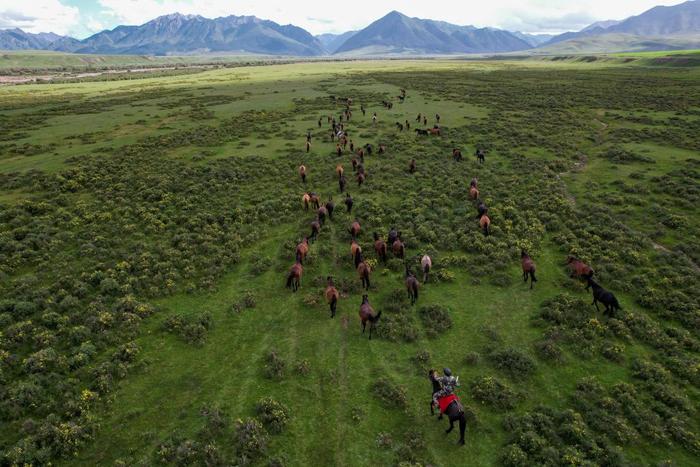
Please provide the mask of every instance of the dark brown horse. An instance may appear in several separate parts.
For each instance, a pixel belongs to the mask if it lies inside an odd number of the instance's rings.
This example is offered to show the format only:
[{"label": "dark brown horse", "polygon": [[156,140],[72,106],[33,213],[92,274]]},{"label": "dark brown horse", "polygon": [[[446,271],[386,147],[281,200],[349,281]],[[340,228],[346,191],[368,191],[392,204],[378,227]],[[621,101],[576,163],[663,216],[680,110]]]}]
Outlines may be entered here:
[{"label": "dark brown horse", "polygon": [[358,173],[357,176],[357,181],[358,187],[361,187],[364,182],[366,177],[364,173]]},{"label": "dark brown horse", "polygon": [[359,257],[360,261],[356,268],[358,275],[361,280],[362,287],[369,291],[370,285],[370,276],[371,270],[368,264],[362,259],[362,256],[360,252]]},{"label": "dark brown horse", "polygon": [[591,277],[587,277],[587,283],[586,290],[592,287],[593,299],[592,305],[595,305],[597,311],[599,311],[598,302],[601,302],[605,307],[603,314],[613,318],[616,311],[622,309],[618,301],[614,295],[595,282]]},{"label": "dark brown horse", "polygon": [[328,214],[328,212],[327,208],[323,205],[318,208],[317,213],[318,218],[321,224],[322,225],[323,225]]},{"label": "dark brown horse", "polygon": [[300,165],[298,171],[302,181],[305,185],[306,182],[306,179],[307,173],[305,165],[301,164],[303,165]]},{"label": "dark brown horse", "polygon": [[311,194],[310,192],[310,204],[316,209],[318,209],[320,206],[320,198],[317,194],[312,192]]},{"label": "dark brown horse", "polygon": [[405,284],[411,304],[414,305],[418,298],[419,293],[418,291],[419,287],[419,283],[412,271],[409,270],[408,266],[406,266],[405,276]]},{"label": "dark brown horse", "polygon": [[333,278],[329,275],[327,278],[327,286],[325,290],[324,295],[330,307],[331,318],[335,317],[337,305],[340,296],[338,291],[334,285]]},{"label": "dark brown horse", "polygon": [[594,274],[594,270],[588,265],[582,261],[572,256],[567,256],[567,264],[570,270],[570,277],[584,278],[587,279],[591,278]]},{"label": "dark brown horse", "polygon": [[309,246],[308,237],[304,237],[304,239],[297,245],[296,250],[296,256],[301,258],[300,264],[301,262],[303,265],[303,261],[307,255],[309,251]]},{"label": "dark brown horse", "polygon": [[373,234],[374,240],[374,248],[376,253],[378,257],[382,262],[386,262],[387,256],[387,245],[379,236],[376,232]]},{"label": "dark brown horse", "polygon": [[372,332],[380,318],[382,312],[380,310],[376,315],[370,304],[369,305],[368,295],[364,294],[362,298],[362,302],[359,310],[359,314],[361,321],[361,326],[363,335],[364,334],[366,327],[368,320],[370,323],[369,340],[371,340]]},{"label": "dark brown horse", "polygon": [[297,256],[296,263],[291,267],[287,276],[286,285],[287,288],[291,288],[294,293],[299,289],[301,283],[301,279],[303,272],[303,267],[301,263],[301,259]]},{"label": "dark brown horse", "polygon": [[398,232],[396,240],[394,241],[392,245],[392,249],[393,253],[396,258],[402,258],[403,260],[405,253],[405,246],[400,237],[402,233]]},{"label": "dark brown horse", "polygon": [[521,261],[522,265],[523,275],[524,282],[527,282],[529,276],[531,283],[530,289],[532,289],[534,284],[537,280],[535,276],[536,268],[534,261],[531,258],[523,249],[521,252]]},{"label": "dark brown horse", "polygon": [[345,175],[341,175],[338,182],[339,184],[339,189],[340,193],[343,193],[345,191],[347,182]]},{"label": "dark brown horse", "polygon": [[352,223],[350,227],[349,232],[352,238],[354,239],[359,235],[361,231],[361,227],[359,222],[356,218],[353,223]]},{"label": "dark brown horse", "polygon": [[312,241],[315,241],[317,237],[320,232],[321,224],[318,218],[317,218],[310,223],[311,229],[311,234],[308,238]]},{"label": "dark brown horse", "polygon": [[[454,422],[459,421],[460,437],[458,444],[465,445],[466,418],[463,406],[460,401],[457,399],[450,403],[445,410],[445,415],[447,415],[450,425],[446,432],[448,434],[454,429]],[[441,390],[441,385],[436,376],[437,372],[432,369],[429,372],[429,379],[431,380],[433,388],[433,394]],[[433,401],[431,397],[430,407],[431,409],[431,415],[434,415],[434,410]],[[438,419],[442,419],[442,413],[441,413]]]},{"label": "dark brown horse", "polygon": [[437,136],[441,136],[441,129],[439,128],[431,128],[427,130],[430,135]]},{"label": "dark brown horse", "polygon": [[463,158],[461,150],[454,148],[453,150],[452,157],[453,155],[453,160],[457,162],[461,161]]},{"label": "dark brown horse", "polygon": [[379,144],[378,154],[381,154],[379,155],[386,153],[386,145],[384,144]]},{"label": "dark brown horse", "polygon": [[335,208],[335,204],[332,199],[332,195],[331,195],[325,205],[325,207],[328,213],[328,217],[332,220],[333,213]]},{"label": "dark brown horse", "polygon": [[475,186],[471,186],[470,188],[469,195],[470,199],[475,200],[479,198],[479,191]]},{"label": "dark brown horse", "polygon": [[353,261],[354,266],[357,267],[358,265],[362,260],[361,258],[362,250],[361,246],[357,242],[354,238],[351,242],[350,250],[351,252],[351,257]]},{"label": "dark brown horse", "polygon": [[409,164],[409,173],[413,174],[414,173],[416,172],[416,163],[415,159],[411,159],[410,163]]}]

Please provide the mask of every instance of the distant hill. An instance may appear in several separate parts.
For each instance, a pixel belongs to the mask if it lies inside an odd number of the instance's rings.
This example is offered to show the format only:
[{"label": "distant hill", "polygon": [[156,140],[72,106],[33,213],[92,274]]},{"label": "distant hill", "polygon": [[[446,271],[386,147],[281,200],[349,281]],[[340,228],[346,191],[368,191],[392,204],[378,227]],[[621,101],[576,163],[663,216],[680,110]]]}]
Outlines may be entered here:
[{"label": "distant hill", "polygon": [[579,37],[549,45],[536,49],[534,53],[547,54],[586,54],[628,52],[643,52],[700,49],[700,35],[687,35],[656,37],[639,36],[630,34],[616,34],[611,33],[599,35]]},{"label": "distant hill", "polygon": [[555,36],[551,34],[531,34],[519,32],[513,32],[512,34],[526,42],[532,47],[537,47],[547,42]]},{"label": "distant hill", "polygon": [[531,44],[507,31],[488,28],[477,28],[469,26],[459,26],[444,22],[409,17],[396,11],[393,11],[351,36],[336,50],[336,54],[363,53],[413,53],[420,54],[485,53],[506,52],[530,49]]},{"label": "distant hill", "polygon": [[44,33],[34,34],[25,32],[20,29],[14,29],[0,30],[0,50],[38,50],[42,49],[49,50],[52,44],[59,40],[66,39],[54,33]]},{"label": "distant hill", "polygon": [[[658,45],[664,42],[669,42],[669,47],[674,48],[670,43],[679,43],[678,39],[682,37],[693,42],[692,36],[700,35],[700,0],[692,0],[675,6],[657,6],[637,16],[633,16],[622,21],[602,21],[591,25],[578,32],[569,32],[556,36],[542,46],[548,47],[554,44],[575,39],[579,41],[585,38],[610,34],[622,34],[628,37],[634,36],[636,42],[641,38],[651,38]],[[606,42],[603,38],[587,42],[601,44]],[[619,44],[619,35],[614,41]]]},{"label": "distant hill", "polygon": [[325,34],[317,35],[316,38],[320,41],[324,48],[327,53],[332,54],[345,42],[357,32],[355,31],[350,31],[340,34]]},{"label": "distant hill", "polygon": [[114,29],[101,32],[81,41],[60,43],[54,50],[83,53],[118,54],[148,54],[161,55],[191,53],[230,52],[244,52],[262,54],[308,56],[324,54],[321,42],[303,29],[292,25],[283,26],[271,21],[263,20],[253,16],[232,16],[210,19],[193,15],[183,15],[178,13],[159,17],[140,26],[120,26]]}]

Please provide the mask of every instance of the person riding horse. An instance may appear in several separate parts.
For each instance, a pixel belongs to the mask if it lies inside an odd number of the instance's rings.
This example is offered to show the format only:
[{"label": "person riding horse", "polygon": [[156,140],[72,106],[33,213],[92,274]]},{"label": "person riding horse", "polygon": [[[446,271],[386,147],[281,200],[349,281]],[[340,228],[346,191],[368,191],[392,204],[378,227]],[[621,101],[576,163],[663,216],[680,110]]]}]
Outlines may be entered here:
[{"label": "person riding horse", "polygon": [[459,385],[459,378],[452,376],[452,371],[448,368],[443,368],[444,376],[442,377],[436,377],[436,379],[440,384],[442,388],[438,391],[433,393],[433,403],[435,406],[439,406],[439,399],[446,397],[454,393],[455,388]]}]

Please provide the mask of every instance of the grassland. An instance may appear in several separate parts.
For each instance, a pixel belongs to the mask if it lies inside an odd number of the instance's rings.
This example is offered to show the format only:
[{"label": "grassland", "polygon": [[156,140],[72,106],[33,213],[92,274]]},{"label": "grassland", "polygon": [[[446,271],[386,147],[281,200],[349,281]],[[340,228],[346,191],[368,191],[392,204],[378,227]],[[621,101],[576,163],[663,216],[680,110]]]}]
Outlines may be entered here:
[{"label": "grassland", "polygon": [[[310,465],[695,465],[700,459],[700,278],[699,229],[700,73],[696,69],[537,61],[386,61],[296,64],[213,70],[189,76],[0,88],[0,449],[3,463],[86,465]],[[357,314],[362,293],[350,260],[348,225],[357,216],[363,225],[361,243],[369,259],[374,259],[370,235],[396,226],[403,233],[410,261],[427,251],[433,258],[436,271],[414,307],[406,302],[401,261],[376,264],[369,300],[383,314],[372,342],[361,336]],[[350,174],[349,153],[336,157],[325,118],[344,110],[330,95],[353,97],[353,116],[347,127],[356,146],[373,143],[376,154],[366,157],[367,183],[359,188],[349,179],[355,205],[352,216],[344,212],[334,170],[339,161]],[[465,448],[427,413],[430,389],[425,370],[449,365],[463,383],[458,391],[470,414]],[[339,205],[311,249],[300,291],[294,295],[282,285],[298,240],[308,232],[312,214],[303,211],[299,200],[307,187]],[[581,283],[567,276],[563,259],[572,252],[592,264],[601,283],[617,295],[625,311],[610,319],[596,313]],[[487,239],[478,229],[466,189],[474,175],[491,213],[493,232]],[[321,294],[327,275],[334,275],[342,294],[337,318],[331,320]],[[417,113],[441,115],[442,138],[416,137]],[[270,417],[280,425],[256,426],[256,403],[267,396],[287,407]],[[528,249],[537,263],[539,281],[531,291],[520,277],[520,249]],[[471,155],[477,145],[487,149],[486,164],[478,166]],[[295,170],[302,162],[309,168],[308,187],[301,185]],[[444,311],[439,319],[423,320],[426,305]],[[452,162],[453,147],[462,147],[466,161]],[[409,120],[411,132],[397,132],[394,122]],[[311,153],[303,152],[306,131],[313,133]],[[411,157],[419,164],[415,176],[406,170]],[[402,87],[409,93],[404,104],[394,100]],[[379,143],[387,144],[387,154],[376,155]],[[380,103],[393,98],[391,111]]]}]

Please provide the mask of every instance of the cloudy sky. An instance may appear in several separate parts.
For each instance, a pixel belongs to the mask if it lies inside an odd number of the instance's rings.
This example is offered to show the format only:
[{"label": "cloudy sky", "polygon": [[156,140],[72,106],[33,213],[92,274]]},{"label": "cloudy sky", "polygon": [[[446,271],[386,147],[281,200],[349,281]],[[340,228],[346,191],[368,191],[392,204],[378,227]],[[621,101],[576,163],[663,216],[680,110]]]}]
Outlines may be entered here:
[{"label": "cloudy sky", "polygon": [[446,21],[461,25],[487,26],[533,33],[555,33],[580,29],[597,20],[621,19],[638,14],[656,5],[675,5],[682,1],[646,0],[493,0],[486,2],[482,0],[443,0],[439,2],[424,0],[353,0],[349,2],[339,2],[331,0],[67,0],[0,0],[0,29],[18,27],[29,32],[53,32],[83,38],[105,29],[110,29],[120,24],[139,25],[161,15],[176,12],[201,15],[210,18],[232,15],[253,15],[283,24],[291,23],[303,27],[314,34],[330,32],[335,33],[362,28],[393,9],[410,16]]}]

